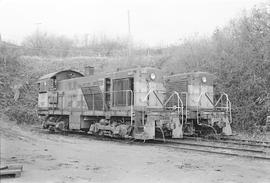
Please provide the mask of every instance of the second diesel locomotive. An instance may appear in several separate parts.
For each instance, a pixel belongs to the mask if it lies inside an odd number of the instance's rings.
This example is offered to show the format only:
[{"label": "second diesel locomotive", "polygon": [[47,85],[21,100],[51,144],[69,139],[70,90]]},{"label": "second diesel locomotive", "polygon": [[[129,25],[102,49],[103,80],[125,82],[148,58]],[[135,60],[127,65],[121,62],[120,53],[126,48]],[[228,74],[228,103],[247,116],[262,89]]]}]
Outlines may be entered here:
[{"label": "second diesel locomotive", "polygon": [[198,135],[210,133],[231,135],[231,111],[229,98],[225,93],[221,93],[217,99],[214,89],[214,75],[204,72],[196,72],[166,76],[160,69],[149,67],[120,70],[110,73],[102,73],[94,74],[94,67],[86,67],[85,75],[72,70],[64,70],[59,72],[51,73],[40,78],[37,83],[39,87],[38,108],[38,114],[44,117],[43,127],[52,130],[80,130],[94,134],[125,138],[144,139],[142,140],[153,139],[160,133],[163,137],[178,138],[182,138],[184,134],[193,135]]}]

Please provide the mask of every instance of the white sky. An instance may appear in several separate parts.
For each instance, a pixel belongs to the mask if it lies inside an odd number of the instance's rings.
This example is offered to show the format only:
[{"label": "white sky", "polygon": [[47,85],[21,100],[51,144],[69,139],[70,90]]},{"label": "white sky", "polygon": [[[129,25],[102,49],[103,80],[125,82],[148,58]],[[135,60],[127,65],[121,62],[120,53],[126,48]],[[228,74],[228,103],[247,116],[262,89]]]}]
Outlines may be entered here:
[{"label": "white sky", "polygon": [[202,36],[207,35],[213,32],[215,28],[225,25],[232,18],[239,16],[244,9],[248,10],[260,2],[266,2],[263,0],[0,0],[0,31],[3,40],[19,43],[26,36],[34,32],[39,26],[39,30],[59,35],[65,35],[70,37],[81,36],[87,33],[91,36],[104,34],[111,37],[122,36],[127,36],[128,30],[127,11],[130,10],[131,26],[131,33],[135,42],[139,42],[151,46],[164,45],[176,43],[181,39],[197,34]]}]

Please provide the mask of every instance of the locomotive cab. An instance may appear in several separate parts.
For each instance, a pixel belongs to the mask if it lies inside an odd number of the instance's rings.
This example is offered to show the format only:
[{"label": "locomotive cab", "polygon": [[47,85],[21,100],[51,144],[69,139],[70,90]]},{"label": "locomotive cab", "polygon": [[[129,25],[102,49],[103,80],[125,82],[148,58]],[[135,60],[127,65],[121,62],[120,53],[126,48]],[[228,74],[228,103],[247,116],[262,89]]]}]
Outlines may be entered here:
[{"label": "locomotive cab", "polygon": [[58,87],[58,82],[67,79],[69,79],[77,77],[81,77],[84,76],[80,73],[75,71],[70,70],[66,70],[64,71],[63,71],[52,73],[45,75],[40,78],[39,79],[37,83],[39,91],[38,98],[38,110],[41,111],[47,111],[54,108],[54,105],[58,103],[58,91],[57,93]]}]

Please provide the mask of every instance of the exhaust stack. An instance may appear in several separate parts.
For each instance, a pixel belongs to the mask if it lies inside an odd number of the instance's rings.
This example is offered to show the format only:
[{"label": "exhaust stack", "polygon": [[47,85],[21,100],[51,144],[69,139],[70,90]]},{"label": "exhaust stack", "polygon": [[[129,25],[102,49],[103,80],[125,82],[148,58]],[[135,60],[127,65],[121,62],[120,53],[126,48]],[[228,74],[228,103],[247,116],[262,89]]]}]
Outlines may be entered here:
[{"label": "exhaust stack", "polygon": [[85,69],[85,76],[95,75],[94,74],[94,67],[88,66],[86,66]]}]

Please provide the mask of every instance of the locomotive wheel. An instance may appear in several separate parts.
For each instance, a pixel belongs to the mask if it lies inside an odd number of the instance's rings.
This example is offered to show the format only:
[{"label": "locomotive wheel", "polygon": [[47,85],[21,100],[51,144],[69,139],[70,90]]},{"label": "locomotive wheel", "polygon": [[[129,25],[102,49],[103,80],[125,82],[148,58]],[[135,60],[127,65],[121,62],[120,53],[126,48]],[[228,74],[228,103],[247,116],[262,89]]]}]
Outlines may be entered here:
[{"label": "locomotive wheel", "polygon": [[100,136],[101,132],[102,131],[98,129],[94,131],[93,130],[92,135],[93,135],[97,137]]},{"label": "locomotive wheel", "polygon": [[60,131],[63,131],[65,126],[65,122],[63,121],[61,121],[56,124],[56,129]]},{"label": "locomotive wheel", "polygon": [[104,136],[104,133],[101,129],[98,133],[99,136]]},{"label": "locomotive wheel", "polygon": [[212,139],[217,140],[219,139],[219,135],[217,134],[213,131],[212,132],[204,136],[208,139]]},{"label": "locomotive wheel", "polygon": [[216,124],[218,123],[214,123],[213,127],[217,132],[219,134],[223,133],[222,132],[222,128],[221,128]]},{"label": "locomotive wheel", "polygon": [[50,132],[54,133],[56,131],[54,126],[49,126],[48,128]]},{"label": "locomotive wheel", "polygon": [[218,135],[216,129],[210,126],[206,125],[200,125],[198,131],[197,129],[197,134],[198,132],[199,136],[205,137],[211,139],[218,139]]},{"label": "locomotive wheel", "polygon": [[216,130],[213,128],[208,127],[206,131],[206,134],[203,136],[206,137],[207,139],[211,139],[218,140],[219,139],[219,135],[218,135]]},{"label": "locomotive wheel", "polygon": [[47,125],[45,121],[43,121],[42,125],[43,129],[48,129],[49,126]]}]

